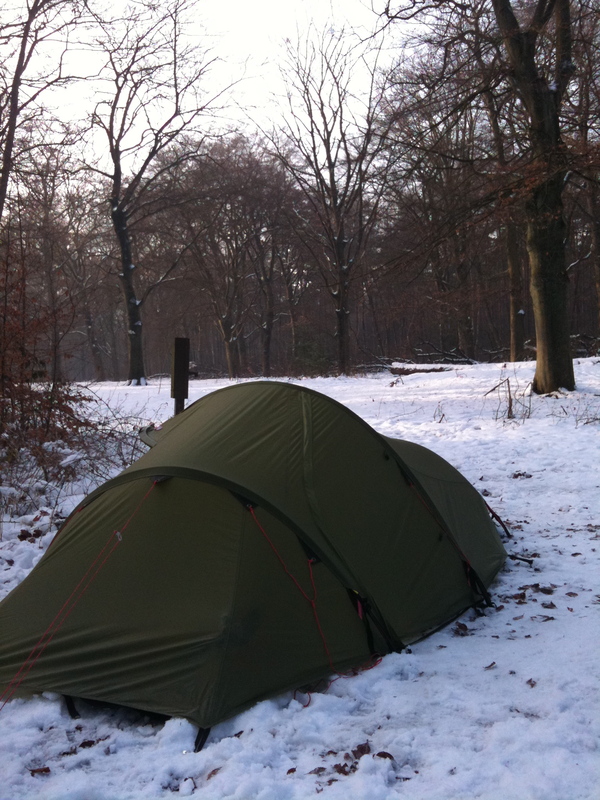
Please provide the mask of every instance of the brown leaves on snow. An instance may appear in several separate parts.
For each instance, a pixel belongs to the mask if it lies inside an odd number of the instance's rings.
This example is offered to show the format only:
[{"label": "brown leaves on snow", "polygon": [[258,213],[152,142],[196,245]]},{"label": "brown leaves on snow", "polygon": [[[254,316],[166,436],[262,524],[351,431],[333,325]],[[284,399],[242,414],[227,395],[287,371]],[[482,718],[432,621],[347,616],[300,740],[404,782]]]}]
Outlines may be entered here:
[{"label": "brown leaves on snow", "polygon": [[453,636],[459,636],[463,637],[472,635],[472,631],[468,627],[467,625],[459,621],[458,621],[452,629]]},{"label": "brown leaves on snow", "polygon": [[[348,752],[344,752],[344,761],[333,764],[331,768],[335,774],[342,776],[349,776],[357,771],[360,759],[367,755],[371,754],[371,747],[368,741],[357,745]],[[395,762],[394,756],[389,752],[381,750],[376,753],[372,754],[372,758],[378,758]],[[311,775],[324,776],[328,769],[326,766],[318,766],[306,774]],[[323,755],[328,756],[336,756],[338,751],[330,750]],[[292,768],[287,771],[288,776],[296,772],[296,768]],[[330,778],[327,782],[327,786],[338,779],[337,778]]]}]

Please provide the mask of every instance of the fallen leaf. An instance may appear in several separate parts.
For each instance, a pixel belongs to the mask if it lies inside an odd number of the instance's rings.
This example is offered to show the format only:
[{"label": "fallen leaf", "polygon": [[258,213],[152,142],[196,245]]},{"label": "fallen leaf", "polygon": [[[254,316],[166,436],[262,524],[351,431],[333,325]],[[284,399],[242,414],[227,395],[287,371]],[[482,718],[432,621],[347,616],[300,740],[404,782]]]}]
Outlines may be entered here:
[{"label": "fallen leaf", "polygon": [[557,608],[555,604],[551,601],[550,602],[546,602],[542,603],[542,607],[546,608],[547,609],[555,609]]},{"label": "fallen leaf", "polygon": [[336,764],[332,767],[337,774],[348,775],[350,774],[348,764]]},{"label": "fallen leaf", "polygon": [[30,769],[30,774],[33,776],[39,774],[49,774],[51,771],[49,767],[46,766],[38,768]]},{"label": "fallen leaf", "polygon": [[308,774],[320,775],[327,771],[325,767],[317,767],[310,771]]},{"label": "fallen leaf", "polygon": [[457,622],[452,630],[454,636],[460,636],[462,637],[471,635],[471,632],[465,623]]},{"label": "fallen leaf", "polygon": [[534,688],[537,684],[537,682],[531,678],[525,682],[532,688]]},{"label": "fallen leaf", "polygon": [[567,592],[566,595],[570,597],[577,597],[578,595],[578,593],[571,591],[569,592]]},{"label": "fallen leaf", "polygon": [[209,780],[218,774],[218,773],[221,769],[221,767],[216,767],[218,768],[214,768],[207,776],[206,780]]},{"label": "fallen leaf", "polygon": [[394,758],[391,754],[386,751],[380,751],[374,755],[377,757],[392,760],[393,762]]},{"label": "fallen leaf", "polygon": [[485,670],[489,670],[494,668],[496,666],[496,662],[494,661],[485,667],[484,668]]},{"label": "fallen leaf", "polygon": [[289,768],[286,774],[288,775],[292,774],[296,772],[296,768]]},{"label": "fallen leaf", "polygon": [[363,756],[372,752],[368,741],[364,743],[357,745],[356,748],[352,749],[352,753],[355,759],[359,759]]},{"label": "fallen leaf", "polygon": [[575,552],[571,554],[572,557],[579,556],[580,556],[583,554],[579,552]]},{"label": "fallen leaf", "polygon": [[109,738],[108,736],[104,736],[106,737],[101,737],[95,740],[84,740],[79,744],[79,748],[84,749],[88,749]]}]

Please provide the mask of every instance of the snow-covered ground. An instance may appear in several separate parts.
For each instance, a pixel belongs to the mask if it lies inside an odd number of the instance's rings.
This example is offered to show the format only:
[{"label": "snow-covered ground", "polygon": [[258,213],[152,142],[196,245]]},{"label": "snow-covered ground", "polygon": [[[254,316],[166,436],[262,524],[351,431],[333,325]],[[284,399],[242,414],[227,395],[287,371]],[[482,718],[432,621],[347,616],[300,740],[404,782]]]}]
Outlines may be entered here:
[{"label": "snow-covered ground", "polygon": [[[290,694],[271,699],[214,728],[202,753],[192,753],[196,730],[187,720],[173,719],[161,726],[117,711],[84,709],[80,720],[71,720],[60,698],[51,695],[9,702],[0,714],[0,800],[120,800],[192,795],[207,800],[301,800],[319,794],[328,800],[388,800],[399,798],[422,800],[598,800],[600,796],[600,585],[600,360],[587,358],[576,363],[577,392],[542,397],[528,395],[532,364],[460,366],[445,372],[306,380],[302,382],[348,405],[383,434],[413,440],[438,452],[467,476],[514,531],[508,551],[533,558],[533,565],[510,560],[491,591],[498,606],[479,618],[469,611],[456,623],[401,653],[386,656],[377,667],[356,677],[338,680],[306,706]],[[36,563],[51,538],[46,516],[4,519],[0,556],[0,596],[4,596]],[[167,382],[134,388],[112,384],[94,385],[94,391],[119,411],[151,421],[169,417],[172,406]],[[57,503],[67,513],[88,486],[83,477],[62,487]],[[189,401],[228,383],[222,380],[192,382]],[[18,539],[21,530],[39,531],[32,541]]]}]

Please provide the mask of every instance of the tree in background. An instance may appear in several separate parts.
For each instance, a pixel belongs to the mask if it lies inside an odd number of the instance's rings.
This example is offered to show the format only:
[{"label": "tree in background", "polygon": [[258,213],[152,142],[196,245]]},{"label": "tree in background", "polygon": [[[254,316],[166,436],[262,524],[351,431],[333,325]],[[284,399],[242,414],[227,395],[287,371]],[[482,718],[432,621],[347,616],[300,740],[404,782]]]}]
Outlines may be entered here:
[{"label": "tree in background", "polygon": [[[148,3],[128,7],[122,19],[98,22],[101,32],[95,47],[105,60],[99,76],[103,86],[91,119],[92,131],[99,131],[108,147],[110,166],[104,169],[93,163],[87,166],[109,182],[109,211],[120,254],[119,278],[124,300],[129,348],[128,382],[133,385],[146,383],[143,346],[141,307],[142,303],[134,276],[135,267],[131,232],[138,219],[148,213],[146,197],[166,166],[157,169],[158,157],[165,152],[176,152],[172,146],[193,132],[202,114],[214,98],[205,93],[206,75],[212,61],[185,37],[193,5],[187,0],[172,0],[165,6]],[[190,154],[177,151],[177,158],[186,158]]]},{"label": "tree in background", "polygon": [[31,126],[43,111],[41,103],[43,98],[50,90],[70,83],[76,78],[65,71],[64,62],[70,47],[70,40],[76,28],[89,24],[91,18],[86,5],[73,0],[32,0],[23,8],[3,8],[0,31],[0,221],[4,212],[12,171],[18,157],[15,153],[19,128]]},{"label": "tree in background", "polygon": [[[347,35],[328,31],[318,36],[313,32],[296,47],[288,46],[288,62],[283,75],[287,85],[289,109],[280,139],[273,139],[277,154],[305,197],[307,213],[302,225],[302,236],[334,307],[336,318],[337,364],[340,374],[349,371],[349,322],[352,282],[360,273],[386,185],[388,151],[384,149],[385,133],[378,121],[383,91],[377,84],[376,53],[350,39]],[[365,92],[355,92],[350,78],[358,63],[368,78]]]},{"label": "tree in background", "polygon": [[[512,84],[527,113],[530,156],[525,204],[527,217],[527,246],[530,268],[530,285],[536,329],[536,370],[532,388],[538,393],[552,392],[562,387],[572,390],[575,384],[570,344],[568,305],[568,279],[565,244],[567,231],[563,211],[563,194],[570,164],[570,154],[561,132],[561,106],[575,69],[572,59],[572,32],[570,0],[538,0],[531,10],[527,9],[520,22],[510,0],[492,0],[495,16],[505,47]],[[551,43],[554,63],[551,76],[541,70],[543,38],[547,47]]]},{"label": "tree in background", "polygon": [[[492,2],[415,2],[405,3],[403,14],[420,13],[419,25],[401,29],[401,55],[386,89],[367,45],[331,31],[288,51],[289,112],[265,143],[254,134],[234,131],[200,111],[205,101],[189,87],[189,124],[183,122],[185,83],[172,77],[175,60],[165,18],[173,31],[174,19],[157,8],[136,3],[136,28],[130,20],[79,16],[75,4],[34,5],[61,12],[75,27],[60,28],[59,17],[39,16],[31,42],[37,41],[18,87],[19,104],[3,215],[1,345],[3,408],[20,409],[11,399],[19,386],[58,390],[62,379],[118,378],[127,374],[131,342],[144,359],[136,380],[169,370],[172,336],[189,336],[200,374],[211,375],[234,374],[316,374],[399,358],[446,360],[522,358],[524,337],[533,337],[532,300],[522,288],[529,279],[526,239],[532,194],[545,176],[532,151],[530,113],[514,88]],[[598,15],[592,0],[572,0],[572,58],[578,69],[560,103],[560,154],[569,171],[562,194],[568,301],[572,352],[594,354],[598,329],[599,199]],[[64,113],[52,91],[68,81],[71,30],[88,53],[88,100],[81,94],[81,118],[90,121],[90,106],[97,110],[85,141],[88,172],[76,169],[77,130],[54,118]],[[0,70],[0,120],[7,124],[10,92],[30,3],[17,25],[5,21],[0,45],[8,54]],[[556,3],[552,15],[535,38],[535,65],[551,92],[555,60]],[[536,2],[511,6],[525,36]],[[47,50],[43,22],[53,22],[63,49]],[[120,302],[128,283],[132,303]]]},{"label": "tree in background", "polygon": [[[69,138],[42,103],[53,91],[74,81],[65,65],[74,31],[88,24],[91,18],[86,5],[71,0],[32,0],[22,6],[3,6],[0,34],[0,256],[2,267],[0,274],[0,430],[10,429],[23,435],[36,435],[53,439],[73,423],[70,402],[74,395],[61,383],[60,356],[61,327],[68,313],[55,284],[55,256],[59,261],[58,249],[65,244],[63,233],[53,217],[57,171],[52,167],[39,170],[47,148],[67,146]],[[43,198],[43,213],[36,217],[30,200]]]}]

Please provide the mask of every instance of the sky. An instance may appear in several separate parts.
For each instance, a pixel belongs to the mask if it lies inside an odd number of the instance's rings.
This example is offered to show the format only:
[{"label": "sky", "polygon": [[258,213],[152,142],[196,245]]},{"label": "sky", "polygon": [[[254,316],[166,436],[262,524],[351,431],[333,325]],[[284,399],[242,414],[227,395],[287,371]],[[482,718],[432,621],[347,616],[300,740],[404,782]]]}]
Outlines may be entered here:
[{"label": "sky", "polygon": [[[231,112],[234,118],[243,118],[248,114],[262,122],[271,113],[276,114],[274,96],[280,92],[279,66],[281,62],[283,42],[288,39],[293,42],[313,24],[319,32],[328,26],[337,31],[346,28],[353,28],[367,35],[377,26],[377,17],[372,8],[371,0],[291,0],[285,3],[280,0],[257,0],[251,3],[239,0],[219,4],[213,0],[198,0],[198,20],[213,41],[214,51],[223,61],[212,70],[213,77],[224,85],[238,81],[232,96],[243,109]],[[383,6],[383,2],[374,1],[374,7]]]}]

